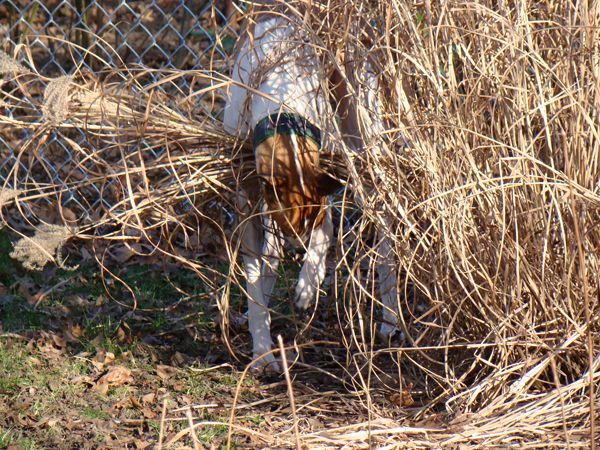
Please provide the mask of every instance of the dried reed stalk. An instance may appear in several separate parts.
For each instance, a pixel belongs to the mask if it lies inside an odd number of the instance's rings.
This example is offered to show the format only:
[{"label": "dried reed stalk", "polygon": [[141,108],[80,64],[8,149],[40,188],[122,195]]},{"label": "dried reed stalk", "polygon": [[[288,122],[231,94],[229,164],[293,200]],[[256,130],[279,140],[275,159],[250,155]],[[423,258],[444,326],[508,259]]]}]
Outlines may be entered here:
[{"label": "dried reed stalk", "polygon": [[[419,407],[408,410],[422,425],[407,425],[371,403],[369,417],[389,417],[319,431],[298,430],[305,445],[494,448],[518,443],[524,448],[590,448],[598,412],[597,387],[600,375],[598,349],[600,218],[598,107],[597,48],[600,12],[572,2],[501,3],[452,1],[439,3],[390,1],[386,2],[291,2],[327,66],[336,66],[361,115],[357,127],[363,134],[371,128],[373,113],[361,73],[368,62],[376,72],[385,130],[361,154],[350,150],[340,138],[342,130],[334,129],[330,137],[334,167],[342,166],[352,188],[340,203],[342,211],[358,211],[339,234],[338,309],[347,334],[342,337],[353,365],[351,383],[362,400],[372,378],[383,372],[401,374],[400,385],[414,384]],[[211,268],[183,256],[164,238],[179,234],[188,238],[207,222],[220,233],[229,256],[236,256],[235,234],[211,206],[216,199],[228,205],[239,181],[252,176],[253,164],[249,149],[221,131],[217,120],[192,108],[194,96],[175,98],[177,111],[159,90],[180,76],[195,76],[209,109],[219,110],[227,77],[213,73],[173,74],[157,85],[141,88],[144,72],[124,82],[120,77],[100,83],[77,73],[72,80],[68,122],[55,123],[76,158],[62,186],[54,192],[32,182],[20,190],[19,204],[73,189],[85,199],[100,193],[109,207],[81,226],[80,236],[151,242],[160,251],[197,270],[209,284]],[[379,301],[374,264],[382,244],[370,238],[374,229],[387,233],[394,243],[393,252],[401,274],[398,282],[400,319],[405,339],[396,346],[380,348],[372,345]],[[27,178],[19,167],[29,167],[35,159],[36,141],[26,141],[13,171],[14,179]],[[39,131],[43,125],[30,118],[0,115],[0,124]],[[432,411],[445,409],[448,426],[442,429],[427,422]],[[80,144],[68,136],[71,129],[85,130],[87,141]],[[229,289],[226,285],[220,306],[226,321]],[[232,413],[231,433],[253,433],[234,424]],[[239,269],[232,265],[230,283],[238,280]],[[9,103],[18,97],[11,91],[1,97]]]}]

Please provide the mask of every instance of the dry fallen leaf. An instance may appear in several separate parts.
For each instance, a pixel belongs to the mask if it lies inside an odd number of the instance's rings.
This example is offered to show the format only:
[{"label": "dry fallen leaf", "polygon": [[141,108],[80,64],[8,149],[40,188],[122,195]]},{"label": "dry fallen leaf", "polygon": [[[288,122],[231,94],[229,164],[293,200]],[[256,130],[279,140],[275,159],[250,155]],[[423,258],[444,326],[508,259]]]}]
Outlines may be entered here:
[{"label": "dry fallen leaf", "polygon": [[121,410],[127,408],[128,408],[131,406],[129,398],[123,398],[112,405],[112,408],[115,410]]},{"label": "dry fallen leaf", "polygon": [[187,355],[177,351],[171,358],[171,364],[176,367],[182,367],[188,365],[192,360],[192,358]]},{"label": "dry fallen leaf", "polygon": [[80,324],[74,324],[70,322],[69,322],[67,327],[67,331],[65,333],[65,337],[68,342],[77,342],[84,334],[84,330],[81,326]]},{"label": "dry fallen leaf", "polygon": [[96,392],[97,392],[102,395],[106,395],[108,392],[109,387],[108,384],[100,381],[99,381],[91,388]]},{"label": "dry fallen leaf", "polygon": [[115,366],[110,368],[108,372],[101,377],[100,378],[93,387],[93,390],[103,394],[107,393],[109,388],[116,387],[132,382],[133,378],[131,370],[121,366]]},{"label": "dry fallen leaf", "polygon": [[26,298],[27,303],[31,306],[37,305],[46,297],[45,292],[43,289],[31,295],[27,295]]},{"label": "dry fallen leaf", "polygon": [[77,222],[78,218],[75,212],[71,209],[67,207],[63,206],[62,206],[60,210],[61,213],[64,219],[68,222]]},{"label": "dry fallen leaf", "polygon": [[39,359],[33,356],[30,356],[27,360],[31,365],[35,366],[39,366],[43,363]]},{"label": "dry fallen leaf", "polygon": [[34,425],[34,426],[38,428],[50,428],[54,427],[59,423],[59,419],[53,418],[45,417],[41,419]]},{"label": "dry fallen leaf", "polygon": [[142,404],[145,405],[155,403],[156,398],[156,394],[154,393],[150,393],[142,396]]},{"label": "dry fallen leaf", "polygon": [[176,382],[171,385],[172,389],[177,392],[183,392],[187,390],[187,387],[185,383],[181,382]]},{"label": "dry fallen leaf", "polygon": [[194,404],[194,402],[192,398],[190,396],[186,395],[180,395],[182,396],[178,396],[178,400],[181,404],[186,405],[190,405]]},{"label": "dry fallen leaf", "polygon": [[74,377],[71,381],[72,384],[83,384],[94,385],[95,383],[93,378],[89,376],[76,376],[78,377]]},{"label": "dry fallen leaf", "polygon": [[133,341],[131,330],[127,324],[123,322],[119,327],[116,332],[116,337],[118,342],[120,343],[124,343],[131,344]]},{"label": "dry fallen leaf", "polygon": [[102,362],[106,365],[107,365],[111,364],[115,359],[115,357],[114,353],[110,352],[106,352],[105,355],[104,361]]},{"label": "dry fallen leaf", "polygon": [[147,442],[138,439],[134,439],[134,444],[137,450],[143,450],[149,447],[151,444]]},{"label": "dry fallen leaf", "polygon": [[156,413],[149,408],[148,407],[144,407],[142,410],[142,412],[145,418],[150,419],[154,419],[157,415]]},{"label": "dry fallen leaf", "polygon": [[105,351],[101,349],[97,352],[96,357],[91,360],[91,361],[95,368],[99,370],[103,370],[105,366],[110,365],[115,359],[114,353]]},{"label": "dry fallen leaf", "polygon": [[397,406],[402,407],[408,407],[413,406],[415,402],[411,395],[411,391],[413,387],[413,383],[410,383],[407,388],[403,389],[399,392],[393,394],[389,397],[389,401]]},{"label": "dry fallen leaf", "polygon": [[51,357],[55,358],[60,356],[64,352],[66,348],[66,342],[64,338],[55,334],[42,331],[34,342],[30,343],[32,348],[36,348],[47,357]]},{"label": "dry fallen leaf", "polygon": [[102,377],[109,385],[113,386],[117,386],[133,381],[132,373],[130,369],[120,366],[116,366],[110,368],[107,374]]},{"label": "dry fallen leaf", "polygon": [[141,409],[142,407],[141,403],[140,402],[136,397],[130,396],[129,399],[130,402],[133,407],[137,409]]},{"label": "dry fallen leaf", "polygon": [[132,258],[139,255],[148,255],[152,252],[152,248],[146,244],[140,243],[129,243],[116,246],[111,250],[112,257],[116,262],[120,263],[124,263],[128,261]]},{"label": "dry fallen leaf", "polygon": [[64,348],[67,346],[66,339],[62,336],[55,334],[51,334],[51,337],[54,344],[57,348]]},{"label": "dry fallen leaf", "polygon": [[165,365],[157,365],[156,370],[158,376],[163,380],[167,380],[173,377],[178,371],[178,369],[174,367]]}]

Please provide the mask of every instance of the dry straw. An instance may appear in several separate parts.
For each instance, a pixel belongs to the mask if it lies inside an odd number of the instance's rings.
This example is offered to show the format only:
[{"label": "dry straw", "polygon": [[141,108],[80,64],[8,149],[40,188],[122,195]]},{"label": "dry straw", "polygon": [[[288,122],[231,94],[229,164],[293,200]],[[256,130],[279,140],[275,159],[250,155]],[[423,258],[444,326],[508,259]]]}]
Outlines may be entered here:
[{"label": "dry straw", "polygon": [[73,76],[62,76],[49,81],[44,92],[44,97],[42,107],[42,112],[45,120],[55,126],[60,124],[67,118],[69,111],[69,100],[70,88],[73,83]]},{"label": "dry straw", "polygon": [[[342,343],[346,352],[335,360],[349,394],[331,401],[339,412],[341,402],[352,412],[353,424],[310,427],[305,411],[325,397],[296,396],[299,440],[310,447],[345,446],[499,448],[517,444],[525,448],[590,448],[598,419],[597,387],[600,380],[598,278],[600,271],[600,197],[596,189],[599,177],[597,50],[600,10],[571,2],[403,2],[392,0],[388,2],[333,2],[289,3],[328,67],[337,67],[359,114],[355,132],[372,130],[369,90],[360,74],[368,64],[377,75],[384,129],[361,154],[346,148],[332,118],[332,168],[343,166],[350,190],[338,204],[343,212],[356,211],[338,238],[336,282],[332,288],[342,332],[327,338]],[[221,131],[216,119],[193,108],[198,94],[204,94],[206,110],[219,111],[227,78],[214,72],[172,73],[157,85],[143,86],[144,74],[116,74],[101,84],[77,74],[73,82],[68,123],[57,121],[63,132],[75,127],[86,131],[89,141],[78,144],[64,137],[76,160],[64,171],[64,186],[84,199],[98,194],[88,186],[97,186],[109,208],[81,225],[81,237],[103,236],[151,243],[154,249],[195,270],[222,295],[220,305],[226,322],[230,283],[239,281],[239,268],[232,264],[231,278],[224,280],[207,264],[187,257],[164,236],[185,236],[180,242],[192,242],[193,234],[218,234],[231,258],[236,256],[235,232],[214,206],[215,199],[233,210],[232,197],[240,180],[252,176],[253,164],[246,147]],[[372,238],[374,228],[392,238],[394,257],[399,269],[399,305],[404,339],[391,345],[375,344],[374,323],[380,312],[374,262],[383,245]],[[285,426],[269,435],[232,423],[231,434],[252,437],[260,433],[262,445],[295,445]],[[158,91],[182,76],[192,77],[197,93],[175,97],[176,108]],[[384,394],[408,387],[414,406],[392,406]],[[17,120],[0,115],[0,123],[34,129],[42,127],[25,116]],[[332,373],[324,363],[310,361],[320,373]],[[33,204],[37,196],[56,195],[28,191]],[[17,162],[27,167],[35,157]],[[15,179],[24,174],[16,163]]]},{"label": "dry straw", "polygon": [[0,208],[7,206],[16,198],[22,193],[22,191],[18,189],[14,189],[3,187],[4,188],[0,188]]},{"label": "dry straw", "polygon": [[13,58],[1,50],[0,51],[0,74],[14,74],[25,73],[29,71],[27,69]]},{"label": "dry straw", "polygon": [[42,270],[47,263],[54,262],[61,267],[65,268],[64,261],[61,255],[61,249],[67,241],[75,235],[77,231],[65,226],[42,223],[36,230],[35,234],[31,237],[24,237],[14,243],[14,249],[10,254],[10,256],[20,262],[27,270]]}]

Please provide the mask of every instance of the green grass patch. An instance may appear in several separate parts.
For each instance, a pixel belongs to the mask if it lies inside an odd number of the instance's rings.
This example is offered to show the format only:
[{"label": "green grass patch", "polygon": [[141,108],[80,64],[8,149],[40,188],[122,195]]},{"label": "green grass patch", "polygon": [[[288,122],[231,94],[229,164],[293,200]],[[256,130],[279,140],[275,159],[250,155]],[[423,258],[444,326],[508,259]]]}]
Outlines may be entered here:
[{"label": "green grass patch", "polygon": [[95,408],[87,406],[83,408],[82,415],[87,418],[92,419],[110,420],[112,416],[107,412],[100,409]]},{"label": "green grass patch", "polygon": [[2,317],[2,326],[5,331],[10,332],[16,332],[32,330],[40,330],[43,326],[43,318],[40,311],[36,311],[26,304],[25,300],[15,296],[16,297],[7,297],[5,301],[3,302],[0,310]]},{"label": "green grass patch", "polygon": [[0,427],[0,450],[8,449],[10,447],[21,450],[40,450],[43,448],[36,444],[35,440],[26,437],[22,437],[17,431]]},{"label": "green grass patch", "polygon": [[32,388],[39,393],[31,406],[32,412],[37,415],[43,415],[57,406],[57,402],[67,398],[76,397],[84,390],[84,385],[67,382],[75,377],[88,374],[90,370],[87,363],[67,357],[61,364],[51,365],[44,363],[44,356],[28,350],[26,343],[7,343],[0,340],[0,395],[4,395],[10,398],[20,393],[23,389]]},{"label": "green grass patch", "polygon": [[0,282],[8,286],[12,283],[14,276],[17,271],[17,268],[14,260],[8,255],[14,249],[6,231],[0,229]]},{"label": "green grass patch", "polygon": [[143,308],[161,307],[173,302],[182,296],[182,291],[192,297],[204,293],[204,286],[200,283],[196,274],[191,271],[182,270],[174,276],[170,278],[155,267],[146,265],[131,265],[118,274],[123,284],[117,285],[117,289],[123,292],[121,294],[127,294],[128,290],[123,286],[125,285],[130,289],[138,302],[138,307]]},{"label": "green grass patch", "polygon": [[187,388],[187,393],[194,396],[209,396],[224,390],[228,391],[235,388],[239,381],[239,377],[235,375],[224,373],[226,374],[220,373],[218,378],[215,378],[206,374],[196,373],[189,371],[184,371],[183,381]]},{"label": "green grass patch", "polygon": [[27,360],[29,355],[24,345],[18,343],[9,345],[2,339],[0,339],[0,395],[12,395],[19,391],[22,387],[30,386],[34,375],[32,370],[28,368]]},{"label": "green grass patch", "polygon": [[[172,364],[172,354],[179,352],[192,358],[203,354],[212,343],[207,339],[197,343],[189,339],[189,326],[203,334],[210,335],[215,332],[214,306],[205,301],[206,289],[193,272],[183,270],[169,277],[157,266],[133,265],[114,269],[115,276],[120,278],[134,293],[138,309],[134,310],[120,304],[133,305],[131,292],[114,277],[99,272],[96,267],[83,265],[74,271],[51,269],[36,273],[25,272],[4,253],[0,253],[0,266],[4,274],[8,271],[16,276],[10,286],[11,294],[0,298],[0,314],[3,332],[21,334],[24,338],[0,337],[0,395],[5,401],[5,416],[22,415],[33,424],[45,417],[67,418],[56,427],[29,432],[28,424],[12,429],[13,421],[0,422],[0,448],[40,448],[44,445],[53,448],[55,443],[71,439],[78,442],[81,422],[96,420],[109,420],[117,414],[137,419],[139,411],[125,408],[117,413],[112,409],[116,402],[132,397],[139,398],[161,385],[197,398],[232,396],[240,376],[227,372],[196,373],[182,368],[175,374],[177,385],[166,382],[153,375],[157,364]],[[116,364],[141,368],[144,376],[136,377],[132,383],[110,389],[105,396],[91,388],[104,369],[94,366],[100,351],[115,353]],[[227,433],[227,426],[208,426],[198,431],[198,436],[206,446],[214,442],[218,446],[222,444]],[[23,287],[30,294],[48,291],[48,295],[35,308],[22,299]],[[105,434],[93,428],[85,442],[104,442]],[[85,418],[68,430],[60,426],[74,418]],[[159,421],[148,422],[149,433],[158,434]],[[10,247],[10,240],[1,234],[0,246]],[[160,413],[160,407],[150,405],[156,414]],[[226,421],[227,417],[217,417],[216,421]]]},{"label": "green grass patch", "polygon": [[[201,427],[197,427],[196,432],[199,439],[203,444],[210,445],[214,444],[218,440],[223,440],[227,437],[228,433],[228,426],[225,424],[221,425],[216,425]],[[225,420],[225,418],[215,418],[209,415],[202,420]]]}]

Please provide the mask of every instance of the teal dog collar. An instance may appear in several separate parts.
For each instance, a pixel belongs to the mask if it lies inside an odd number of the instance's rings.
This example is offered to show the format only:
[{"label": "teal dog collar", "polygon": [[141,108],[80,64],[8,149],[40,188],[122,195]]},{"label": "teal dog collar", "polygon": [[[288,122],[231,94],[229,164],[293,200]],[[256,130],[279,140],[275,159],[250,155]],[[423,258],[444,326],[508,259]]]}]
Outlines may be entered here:
[{"label": "teal dog collar", "polygon": [[255,127],[253,135],[253,145],[255,149],[267,139],[277,134],[288,135],[296,135],[301,137],[305,137],[313,141],[317,146],[320,151],[321,147],[321,133],[319,129],[303,117],[295,113],[274,113],[260,120]]}]

